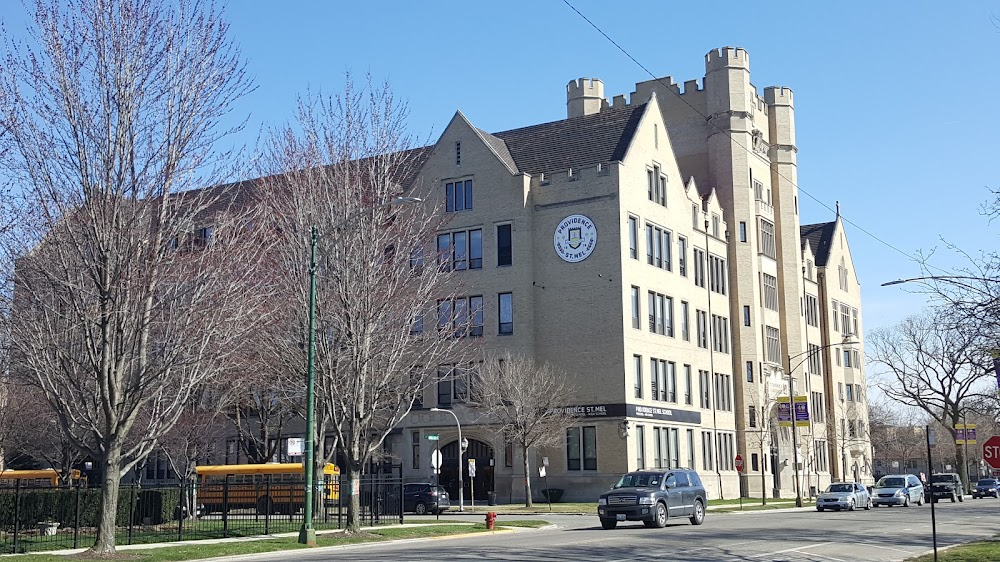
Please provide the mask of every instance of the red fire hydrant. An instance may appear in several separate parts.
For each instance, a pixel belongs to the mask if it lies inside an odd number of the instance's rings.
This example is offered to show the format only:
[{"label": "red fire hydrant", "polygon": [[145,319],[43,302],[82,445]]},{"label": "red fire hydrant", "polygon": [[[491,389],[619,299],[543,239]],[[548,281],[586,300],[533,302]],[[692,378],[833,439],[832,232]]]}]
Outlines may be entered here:
[{"label": "red fire hydrant", "polygon": [[496,512],[487,512],[485,521],[487,530],[494,530],[496,518]]}]

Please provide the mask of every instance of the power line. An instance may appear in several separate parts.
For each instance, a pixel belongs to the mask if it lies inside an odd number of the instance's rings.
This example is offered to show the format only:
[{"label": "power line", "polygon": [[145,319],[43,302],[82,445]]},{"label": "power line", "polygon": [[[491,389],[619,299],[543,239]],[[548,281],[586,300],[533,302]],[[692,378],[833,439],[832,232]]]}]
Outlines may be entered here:
[{"label": "power line", "polygon": [[[665,88],[718,131],[724,134],[745,151],[751,153],[750,149],[728,131],[721,128],[695,107],[676,91],[654,74],[638,60],[597,25],[567,0],[563,0],[564,3],[655,81]],[[878,242],[913,261],[921,263],[927,267],[945,273],[951,273],[951,271],[939,268],[922,261],[912,255],[879,237],[867,229],[846,217],[815,196],[800,187],[795,181],[783,174],[780,170],[776,170],[777,174],[795,187],[799,191],[829,211],[837,213],[844,221]]]}]

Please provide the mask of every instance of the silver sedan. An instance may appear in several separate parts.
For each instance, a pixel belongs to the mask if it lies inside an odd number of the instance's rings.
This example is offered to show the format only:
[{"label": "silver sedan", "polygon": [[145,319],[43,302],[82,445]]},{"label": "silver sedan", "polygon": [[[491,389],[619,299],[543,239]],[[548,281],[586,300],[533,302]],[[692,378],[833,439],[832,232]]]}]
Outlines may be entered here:
[{"label": "silver sedan", "polygon": [[859,507],[867,510],[872,508],[872,500],[869,493],[865,487],[858,483],[850,482],[831,483],[824,492],[817,498],[816,505],[817,512],[829,509],[838,511],[843,510],[853,511]]}]

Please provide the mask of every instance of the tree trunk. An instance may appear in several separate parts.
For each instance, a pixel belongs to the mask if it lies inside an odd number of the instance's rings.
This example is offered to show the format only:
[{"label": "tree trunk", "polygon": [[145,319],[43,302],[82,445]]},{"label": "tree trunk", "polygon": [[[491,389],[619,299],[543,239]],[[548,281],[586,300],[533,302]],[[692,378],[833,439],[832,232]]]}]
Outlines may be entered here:
[{"label": "tree trunk", "polygon": [[960,478],[963,483],[962,490],[965,491],[969,490],[970,486],[967,462],[965,451],[965,446],[956,444],[955,446],[956,454],[956,463],[955,472],[958,473]]},{"label": "tree trunk", "polygon": [[100,555],[110,555],[115,553],[115,543],[116,521],[119,494],[121,471],[121,447],[119,443],[105,444],[105,453],[102,464],[104,473],[101,494],[102,500],[96,539],[96,541],[90,552]]},{"label": "tree trunk", "polygon": [[350,462],[348,469],[348,475],[350,483],[350,495],[348,504],[347,523],[346,533],[355,533],[359,531],[361,526],[360,486],[360,481],[361,471],[360,466]]},{"label": "tree trunk", "polygon": [[530,478],[530,464],[528,456],[528,447],[522,443],[522,454],[524,470],[524,482],[525,502],[525,506],[529,508],[533,506]]},{"label": "tree trunk", "polygon": [[765,459],[765,449],[763,439],[761,439],[761,446],[760,450],[761,458],[761,463],[759,467],[761,471],[761,482],[762,486],[761,490],[762,496],[762,505],[766,505],[766,471],[764,459]]}]

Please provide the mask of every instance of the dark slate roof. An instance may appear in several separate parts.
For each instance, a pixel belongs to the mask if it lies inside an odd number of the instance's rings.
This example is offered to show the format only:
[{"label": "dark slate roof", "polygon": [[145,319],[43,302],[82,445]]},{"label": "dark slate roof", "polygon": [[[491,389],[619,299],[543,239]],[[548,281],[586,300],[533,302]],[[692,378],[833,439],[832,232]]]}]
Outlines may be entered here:
[{"label": "dark slate roof", "polygon": [[494,151],[505,165],[513,174],[519,171],[506,143],[503,140],[480,129],[476,128],[476,130],[480,135],[485,143]]},{"label": "dark slate roof", "polygon": [[822,267],[826,266],[828,260],[836,226],[836,221],[831,222],[821,223],[800,226],[800,233],[803,245],[808,243],[814,255],[817,267]]},{"label": "dark slate roof", "polygon": [[492,136],[504,142],[518,171],[531,174],[540,172],[559,171],[622,160],[638,124],[646,108],[646,104],[638,104],[616,109],[606,109],[598,113],[496,133]]}]

